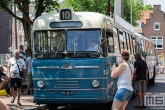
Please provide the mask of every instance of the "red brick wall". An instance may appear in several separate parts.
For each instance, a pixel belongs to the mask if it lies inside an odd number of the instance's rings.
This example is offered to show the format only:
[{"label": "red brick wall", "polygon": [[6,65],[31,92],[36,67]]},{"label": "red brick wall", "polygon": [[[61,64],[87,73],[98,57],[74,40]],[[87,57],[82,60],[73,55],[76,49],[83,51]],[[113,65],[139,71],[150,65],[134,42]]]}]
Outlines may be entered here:
[{"label": "red brick wall", "polygon": [[[10,38],[12,35],[12,17],[7,13],[2,10],[0,10],[0,54],[4,54],[9,53],[9,49],[7,48],[9,48],[11,44],[10,39],[12,38]],[[10,25],[10,29],[9,27]]]},{"label": "red brick wall", "polygon": [[[143,24],[142,27],[143,32],[146,37],[150,39],[151,36],[162,36],[163,38],[163,49],[156,49],[156,54],[159,55],[161,54],[159,53],[163,53],[161,52],[165,53],[165,37],[164,39],[165,35],[165,14],[162,10],[161,12],[161,6],[159,5],[154,5],[153,12],[154,13],[150,13],[150,18],[146,20],[146,24]],[[160,30],[154,30],[154,22],[159,22],[160,24]]]}]

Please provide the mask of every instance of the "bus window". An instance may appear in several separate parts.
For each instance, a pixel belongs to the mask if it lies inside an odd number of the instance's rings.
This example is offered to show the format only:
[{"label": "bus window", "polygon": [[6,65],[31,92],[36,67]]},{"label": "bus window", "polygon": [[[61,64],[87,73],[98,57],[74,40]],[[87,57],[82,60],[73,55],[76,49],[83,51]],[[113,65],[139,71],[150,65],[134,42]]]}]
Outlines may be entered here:
[{"label": "bus window", "polygon": [[131,47],[130,50],[130,52],[131,50],[130,55],[132,54],[133,56],[133,50],[132,39],[132,35],[130,33],[129,35],[130,47]]},{"label": "bus window", "polygon": [[69,51],[73,51],[71,52],[76,51],[97,51],[99,48],[98,49],[99,45],[99,41],[101,33],[100,33],[101,31],[97,29],[98,30],[89,30],[85,29],[87,30],[68,30],[67,33],[67,47],[66,45],[67,49],[65,50]]},{"label": "bus window", "polygon": [[100,53],[101,51],[102,56],[107,57],[108,53],[107,52],[107,39],[105,35],[105,30],[103,28],[102,35],[101,44],[101,48]]},{"label": "bus window", "polygon": [[124,49],[127,50],[128,50],[126,39],[125,32],[123,32],[123,37],[124,41],[123,39],[124,45]]},{"label": "bus window", "polygon": [[124,40],[123,33],[120,29],[119,31],[119,35],[120,47],[121,52],[124,48]]},{"label": "bus window", "polygon": [[127,32],[126,36],[127,34],[127,44],[129,53],[131,54],[131,47],[129,35]]},{"label": "bus window", "polygon": [[144,40],[144,51],[146,54],[147,44],[147,40]]},{"label": "bus window", "polygon": [[153,43],[149,42],[149,56],[153,55],[152,54],[151,51],[152,53],[152,44]]},{"label": "bus window", "polygon": [[38,53],[43,52],[55,52],[56,50],[60,51],[64,51],[65,41],[65,31],[36,31],[34,35],[35,46],[35,50],[37,53],[40,52]]},{"label": "bus window", "polygon": [[141,39],[141,46],[143,52],[144,50],[144,41],[145,40]]},{"label": "bus window", "polygon": [[134,54],[138,51],[137,50],[136,42],[135,38],[133,38],[133,42]]},{"label": "bus window", "polygon": [[108,40],[107,45],[108,43],[108,52],[110,53],[114,53],[114,46],[113,33],[109,32],[106,32],[106,37]]},{"label": "bus window", "polygon": [[153,43],[151,43],[152,45],[152,55],[155,56],[155,47]]},{"label": "bus window", "polygon": [[114,26],[113,28],[114,34],[113,32],[114,40],[114,47],[115,49],[114,48],[115,53],[120,53],[119,41],[118,38],[117,30]]},{"label": "bus window", "polygon": [[132,54],[136,54],[135,53],[133,42],[133,36],[131,34],[131,42],[132,50]]}]

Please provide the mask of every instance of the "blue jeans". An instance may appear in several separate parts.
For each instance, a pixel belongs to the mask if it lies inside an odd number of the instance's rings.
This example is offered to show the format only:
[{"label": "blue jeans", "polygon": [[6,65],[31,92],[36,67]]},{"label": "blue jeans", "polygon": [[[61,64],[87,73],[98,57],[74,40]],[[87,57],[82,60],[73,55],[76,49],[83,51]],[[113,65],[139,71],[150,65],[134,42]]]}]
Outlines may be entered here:
[{"label": "blue jeans", "polygon": [[133,93],[134,92],[124,88],[119,88],[121,89],[118,89],[115,95],[114,100],[117,100],[121,102],[128,101],[131,99]]}]

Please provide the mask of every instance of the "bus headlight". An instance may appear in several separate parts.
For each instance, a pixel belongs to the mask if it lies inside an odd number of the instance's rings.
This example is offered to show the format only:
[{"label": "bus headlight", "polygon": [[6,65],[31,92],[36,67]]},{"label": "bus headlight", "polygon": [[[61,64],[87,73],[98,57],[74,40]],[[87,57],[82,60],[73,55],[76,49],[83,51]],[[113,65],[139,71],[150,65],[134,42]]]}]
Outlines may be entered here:
[{"label": "bus headlight", "polygon": [[43,88],[45,84],[44,83],[43,81],[38,81],[37,84],[39,88]]},{"label": "bus headlight", "polygon": [[99,81],[95,80],[92,81],[92,86],[96,88],[97,87],[99,86]]}]

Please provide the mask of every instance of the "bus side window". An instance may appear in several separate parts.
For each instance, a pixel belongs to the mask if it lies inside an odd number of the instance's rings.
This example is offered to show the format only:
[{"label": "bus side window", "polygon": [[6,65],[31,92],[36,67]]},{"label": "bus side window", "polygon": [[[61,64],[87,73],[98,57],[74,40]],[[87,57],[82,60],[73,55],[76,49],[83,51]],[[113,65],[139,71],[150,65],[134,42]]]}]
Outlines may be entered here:
[{"label": "bus side window", "polygon": [[126,33],[127,45],[128,50],[131,55],[131,47],[129,37],[128,33]]},{"label": "bus side window", "polygon": [[121,52],[124,48],[124,40],[123,33],[120,29],[119,31],[119,35],[120,47]]},{"label": "bus side window", "polygon": [[125,32],[123,30],[123,36],[124,48],[126,50],[128,50],[127,42]]},{"label": "bus side window", "polygon": [[105,30],[103,28],[102,35],[101,43],[101,47],[100,51],[103,57],[107,57],[108,53],[107,52],[107,40],[105,34]]},{"label": "bus side window", "polygon": [[108,40],[108,44],[107,42],[108,46],[108,52],[110,53],[114,53],[114,46],[113,33],[109,32],[106,32],[106,37]]},{"label": "bus side window", "polygon": [[138,51],[137,50],[136,42],[135,38],[133,38],[133,42],[134,54]]},{"label": "bus side window", "polygon": [[155,47],[153,43],[152,44],[153,56],[157,55],[155,53]]},{"label": "bus side window", "polygon": [[129,38],[130,46],[130,55],[133,55],[133,50],[132,39],[131,40],[132,36],[133,35],[129,34]]},{"label": "bus side window", "polygon": [[113,31],[114,31],[113,35],[114,39],[114,49],[115,53],[120,53],[119,41],[117,32],[117,28],[113,27]]}]

